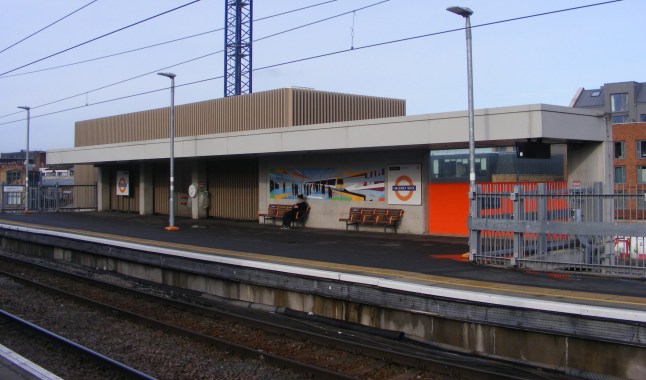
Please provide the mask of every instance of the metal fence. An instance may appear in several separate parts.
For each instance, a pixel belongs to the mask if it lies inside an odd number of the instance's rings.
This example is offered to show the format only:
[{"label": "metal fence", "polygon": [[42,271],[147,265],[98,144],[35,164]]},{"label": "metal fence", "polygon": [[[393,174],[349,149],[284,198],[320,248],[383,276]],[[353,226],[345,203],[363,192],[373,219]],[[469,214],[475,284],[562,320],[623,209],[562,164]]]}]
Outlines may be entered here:
[{"label": "metal fence", "polygon": [[[55,185],[53,186],[30,186],[29,191],[29,205],[28,209],[32,211],[51,212],[89,210],[97,210],[97,198],[96,185]],[[25,187],[20,185],[3,185],[1,193],[1,212],[16,212],[25,210]]]},{"label": "metal fence", "polygon": [[553,182],[549,183],[498,184],[480,185],[471,201],[472,215],[470,219],[470,257],[478,263],[526,268],[540,270],[556,270],[586,272],[620,276],[646,276],[646,185],[616,186],[612,194],[603,194],[601,182],[582,187],[579,183]]}]

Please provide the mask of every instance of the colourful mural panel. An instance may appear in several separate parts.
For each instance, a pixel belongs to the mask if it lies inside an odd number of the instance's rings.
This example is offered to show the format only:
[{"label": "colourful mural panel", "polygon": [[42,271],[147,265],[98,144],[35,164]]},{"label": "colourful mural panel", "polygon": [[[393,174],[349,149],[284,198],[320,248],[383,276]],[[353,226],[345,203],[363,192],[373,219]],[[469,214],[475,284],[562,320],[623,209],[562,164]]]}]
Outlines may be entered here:
[{"label": "colourful mural panel", "polygon": [[315,199],[333,201],[385,201],[385,172],[385,168],[348,170],[341,170],[330,168],[318,168],[298,169],[276,168],[269,171],[270,188],[270,199],[296,199],[298,194],[302,194],[309,200]]}]

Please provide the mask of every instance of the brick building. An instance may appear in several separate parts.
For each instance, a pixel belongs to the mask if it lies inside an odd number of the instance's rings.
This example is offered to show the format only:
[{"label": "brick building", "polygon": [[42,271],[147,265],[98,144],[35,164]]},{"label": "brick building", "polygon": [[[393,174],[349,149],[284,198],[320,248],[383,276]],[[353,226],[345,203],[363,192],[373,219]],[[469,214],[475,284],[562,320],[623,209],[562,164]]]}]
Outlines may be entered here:
[{"label": "brick building", "polygon": [[612,131],[614,147],[614,184],[631,186],[636,185],[646,185],[646,83],[634,82],[618,82],[616,83],[607,83],[597,89],[578,89],[570,105],[571,107],[598,110],[606,115],[612,124]]},{"label": "brick building", "polygon": [[646,183],[646,122],[628,123],[614,124],[612,128],[614,147],[614,163],[615,183],[631,185],[638,184],[642,185]]},{"label": "brick building", "polygon": [[[25,171],[25,150],[19,152],[5,153],[0,153],[0,183],[10,185],[24,185],[25,183],[24,177]],[[42,151],[30,151],[29,156],[29,160],[30,168],[29,172],[30,178],[30,184],[38,185],[40,179],[40,174],[39,169],[46,166],[46,152]]]}]

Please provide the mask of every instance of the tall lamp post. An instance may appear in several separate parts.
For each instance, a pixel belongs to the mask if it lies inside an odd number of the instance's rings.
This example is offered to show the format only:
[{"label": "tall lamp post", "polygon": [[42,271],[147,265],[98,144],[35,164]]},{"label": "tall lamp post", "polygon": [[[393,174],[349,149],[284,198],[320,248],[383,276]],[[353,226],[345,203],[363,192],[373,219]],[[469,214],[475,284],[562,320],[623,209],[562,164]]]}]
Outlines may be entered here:
[{"label": "tall lamp post", "polygon": [[474,126],[473,86],[472,61],[472,46],[471,29],[470,16],[474,13],[470,8],[454,6],[447,8],[448,11],[461,16],[465,18],[466,22],[465,31],[466,29],[467,57],[468,89],[468,110],[469,132],[469,164],[470,168],[469,177],[470,182],[469,197],[471,199],[475,192],[475,182],[476,178],[475,171],[475,149]]},{"label": "tall lamp post", "polygon": [[173,73],[159,73],[157,74],[171,79],[171,95],[170,118],[170,187],[169,210],[169,226],[165,227],[165,230],[170,231],[176,231],[180,229],[175,224],[174,192],[174,121],[174,104],[175,74]]},{"label": "tall lamp post", "polygon": [[471,221],[476,208],[475,201],[475,197],[476,187],[475,182],[476,178],[475,169],[475,148],[474,125],[473,87],[472,62],[472,44],[470,16],[474,13],[470,8],[454,6],[447,8],[448,11],[465,18],[465,24],[467,51],[468,96],[468,111],[469,133],[469,166],[470,170],[469,175],[469,198],[470,202],[469,213],[469,260],[472,262],[477,251],[479,237],[478,233],[471,228]]},{"label": "tall lamp post", "polygon": [[27,118],[26,139],[26,143],[25,166],[25,203],[24,212],[27,213],[29,212],[29,138],[30,116],[30,107],[26,106],[18,106],[19,109],[27,110]]}]

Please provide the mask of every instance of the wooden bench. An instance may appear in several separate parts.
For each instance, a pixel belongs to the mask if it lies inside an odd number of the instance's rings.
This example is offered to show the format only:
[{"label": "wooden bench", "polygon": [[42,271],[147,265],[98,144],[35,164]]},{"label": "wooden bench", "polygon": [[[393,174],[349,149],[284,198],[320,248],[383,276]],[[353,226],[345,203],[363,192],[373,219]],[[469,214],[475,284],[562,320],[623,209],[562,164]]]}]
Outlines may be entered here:
[{"label": "wooden bench", "polygon": [[[258,212],[258,216],[263,218],[263,224],[266,224],[267,220],[282,219],[287,212],[293,209],[293,205],[283,204],[269,204],[268,207],[267,212]],[[306,210],[297,212],[293,223],[300,222],[304,226],[305,221],[311,209],[312,208],[308,206]]]},{"label": "wooden bench", "polygon": [[405,210],[399,209],[369,208],[365,208],[351,207],[347,218],[341,218],[338,220],[346,223],[346,229],[347,231],[350,225],[354,225],[357,231],[360,224],[369,225],[378,225],[384,227],[384,232],[386,232],[388,227],[391,227],[396,234],[397,225],[400,223]]},{"label": "wooden bench", "polygon": [[342,221],[346,223],[346,230],[348,230],[350,225],[354,225],[356,231],[358,228],[358,224],[361,223],[362,217],[362,208],[357,207],[353,207],[349,209],[349,214],[347,218],[340,218],[339,221]]}]

